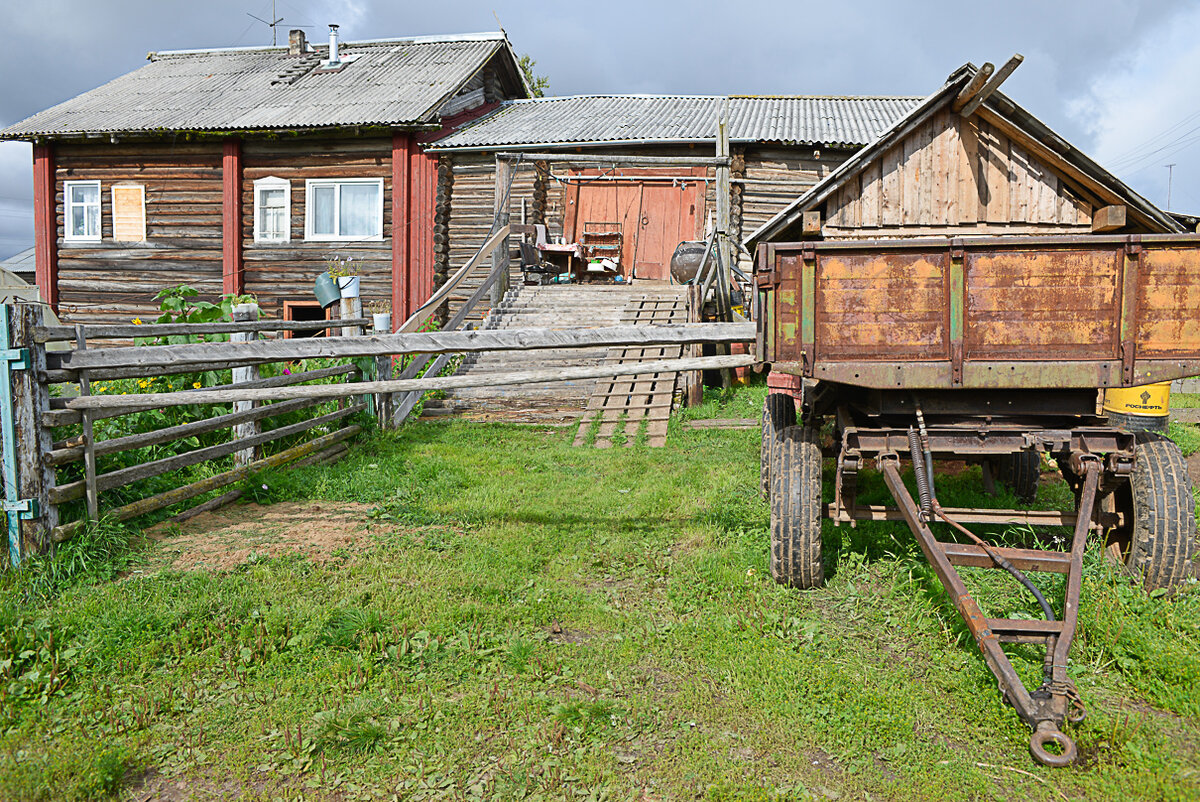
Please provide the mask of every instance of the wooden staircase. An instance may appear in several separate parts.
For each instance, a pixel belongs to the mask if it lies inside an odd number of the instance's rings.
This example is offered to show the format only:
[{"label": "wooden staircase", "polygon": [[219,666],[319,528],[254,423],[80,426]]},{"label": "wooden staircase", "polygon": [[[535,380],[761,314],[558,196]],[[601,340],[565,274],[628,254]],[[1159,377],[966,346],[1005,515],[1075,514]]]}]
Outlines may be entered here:
[{"label": "wooden staircase", "polygon": [[[576,285],[516,286],[489,315],[481,328],[492,329],[550,328],[563,330],[614,326],[631,320],[628,311],[631,307],[643,308],[647,298],[677,299],[683,304],[682,287],[662,283],[638,282],[632,285]],[[583,415],[599,383],[594,378],[530,385],[466,388],[452,391],[447,398],[426,401],[421,417],[460,415],[476,418],[535,422],[571,422]],[[573,367],[605,364],[614,358],[607,347],[479,353],[466,356],[455,375],[499,374],[559,367]],[[652,316],[636,315],[636,322],[663,322],[661,314]],[[611,389],[612,379],[600,381],[604,388]]]}]

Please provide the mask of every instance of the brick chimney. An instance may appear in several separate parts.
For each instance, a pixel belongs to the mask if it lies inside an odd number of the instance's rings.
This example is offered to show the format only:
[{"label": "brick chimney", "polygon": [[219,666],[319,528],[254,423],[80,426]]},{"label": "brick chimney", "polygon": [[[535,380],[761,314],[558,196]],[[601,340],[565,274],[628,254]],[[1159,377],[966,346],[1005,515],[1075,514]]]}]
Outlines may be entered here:
[{"label": "brick chimney", "polygon": [[289,55],[295,56],[302,55],[308,51],[308,45],[305,34],[302,29],[293,29],[289,31]]}]

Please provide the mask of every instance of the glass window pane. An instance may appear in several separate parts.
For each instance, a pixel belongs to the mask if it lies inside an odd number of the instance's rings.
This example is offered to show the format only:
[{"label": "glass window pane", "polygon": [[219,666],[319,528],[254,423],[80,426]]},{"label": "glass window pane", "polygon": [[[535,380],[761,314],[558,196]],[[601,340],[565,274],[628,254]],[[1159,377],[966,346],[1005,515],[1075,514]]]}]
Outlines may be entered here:
[{"label": "glass window pane", "polygon": [[262,205],[268,207],[281,207],[283,204],[284,191],[281,189],[265,189],[260,191],[260,200]]},{"label": "glass window pane", "polygon": [[311,211],[312,227],[312,233],[319,235],[335,235],[334,199],[335,187],[331,185],[314,186],[311,197],[313,207]]},{"label": "glass window pane", "polygon": [[70,232],[71,236],[86,236],[86,232],[85,207],[81,205],[72,205],[70,208]]},{"label": "glass window pane", "polygon": [[84,203],[89,204],[98,203],[99,199],[99,189],[95,184],[72,185],[72,200],[76,203]]},{"label": "glass window pane", "polygon": [[86,236],[93,237],[100,237],[100,206],[98,196],[95,202],[85,207],[87,212]]},{"label": "glass window pane", "polygon": [[281,207],[276,208],[269,208],[264,210],[265,216],[263,228],[263,234],[266,238],[282,240],[285,235],[285,210]]},{"label": "glass window pane", "polygon": [[377,184],[346,184],[341,186],[340,211],[339,209],[340,235],[346,237],[371,237],[379,234],[378,203],[380,189]]}]

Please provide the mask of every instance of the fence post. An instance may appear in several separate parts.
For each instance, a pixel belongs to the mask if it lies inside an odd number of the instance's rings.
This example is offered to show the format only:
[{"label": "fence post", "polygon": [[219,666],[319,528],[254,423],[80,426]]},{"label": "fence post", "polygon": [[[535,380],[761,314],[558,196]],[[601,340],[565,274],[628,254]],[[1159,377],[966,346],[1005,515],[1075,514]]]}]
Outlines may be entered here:
[{"label": "fence post", "polygon": [[[232,315],[233,320],[238,322],[259,320],[259,306],[253,303],[235,305]],[[233,438],[237,440],[253,437],[261,433],[261,421],[257,420],[246,423],[236,424],[233,429]],[[232,368],[232,380],[234,384],[257,380],[261,374],[257,365]],[[247,465],[256,459],[262,447],[251,447],[234,453],[234,467],[239,467]],[[231,342],[249,342],[257,338],[257,332],[235,332],[230,335]],[[234,401],[233,413],[252,410],[259,403],[254,401]]]},{"label": "fence post", "polygon": [[[513,166],[510,161],[498,157],[496,161],[496,176],[494,194],[494,221],[493,230],[499,230],[508,225],[510,216],[509,212],[510,204],[509,192]],[[505,237],[503,242],[492,254],[493,269],[502,268],[500,274],[491,289],[490,303],[493,308],[499,306],[509,288],[509,238]]]},{"label": "fence post", "polygon": [[[392,393],[380,393],[375,396],[375,413],[380,429],[392,428]],[[380,381],[386,381],[392,378],[393,355],[384,355],[376,358],[375,380]],[[373,328],[372,333],[376,335],[384,335],[392,333],[391,328],[391,314],[387,313],[373,314]]]},{"label": "fence post", "polygon": [[54,469],[44,461],[52,446],[50,432],[43,424],[43,414],[50,410],[48,386],[39,382],[38,375],[46,369],[45,346],[35,340],[35,329],[45,322],[41,304],[3,306],[0,357],[4,361],[0,392],[7,390],[0,402],[3,406],[3,448],[4,509],[8,518],[9,548],[10,561],[15,566],[24,555],[44,553],[52,548],[51,532],[58,524],[58,508],[49,502],[49,491],[55,482]]}]

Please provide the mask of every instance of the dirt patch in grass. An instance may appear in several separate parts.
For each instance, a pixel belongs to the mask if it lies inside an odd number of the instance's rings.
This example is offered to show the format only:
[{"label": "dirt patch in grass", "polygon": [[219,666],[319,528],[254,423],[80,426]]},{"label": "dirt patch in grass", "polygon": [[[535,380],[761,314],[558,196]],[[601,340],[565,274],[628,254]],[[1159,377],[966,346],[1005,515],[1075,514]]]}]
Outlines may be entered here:
[{"label": "dirt patch in grass", "polygon": [[161,564],[179,570],[228,570],[253,559],[291,555],[302,555],[318,563],[323,563],[347,552],[366,548],[370,543],[366,530],[367,516],[373,505],[349,502],[303,503],[283,502],[267,506],[252,504],[233,506],[200,515],[182,524],[160,524],[146,531],[147,537],[156,544]]}]

